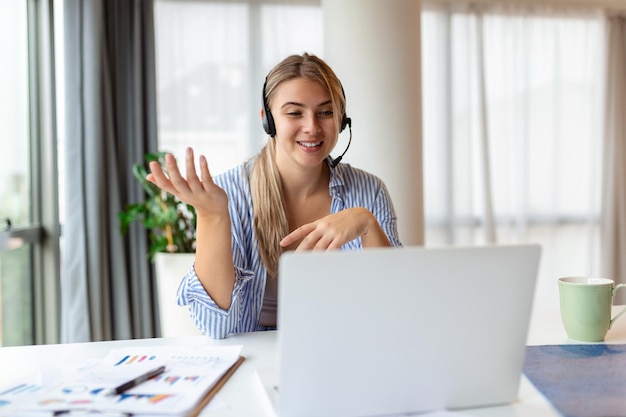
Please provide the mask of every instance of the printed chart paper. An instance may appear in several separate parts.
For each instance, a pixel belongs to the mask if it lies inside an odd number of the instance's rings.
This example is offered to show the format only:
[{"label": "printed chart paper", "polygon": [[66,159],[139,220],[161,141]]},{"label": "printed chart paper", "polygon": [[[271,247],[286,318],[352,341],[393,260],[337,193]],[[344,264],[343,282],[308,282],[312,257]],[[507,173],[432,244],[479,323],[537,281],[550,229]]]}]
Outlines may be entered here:
[{"label": "printed chart paper", "polygon": [[[185,415],[194,408],[207,393],[239,358],[242,346],[233,346],[179,347],[136,347],[111,351],[107,357],[82,368],[53,386],[37,386],[31,383],[18,384],[0,392],[0,416],[2,412],[2,400],[23,390],[31,390],[29,402],[20,401],[18,410],[31,412],[44,411],[51,412],[63,410],[104,410],[140,414]],[[161,365],[167,366],[165,372],[121,394],[113,396],[108,395],[111,389],[144,373]]]}]

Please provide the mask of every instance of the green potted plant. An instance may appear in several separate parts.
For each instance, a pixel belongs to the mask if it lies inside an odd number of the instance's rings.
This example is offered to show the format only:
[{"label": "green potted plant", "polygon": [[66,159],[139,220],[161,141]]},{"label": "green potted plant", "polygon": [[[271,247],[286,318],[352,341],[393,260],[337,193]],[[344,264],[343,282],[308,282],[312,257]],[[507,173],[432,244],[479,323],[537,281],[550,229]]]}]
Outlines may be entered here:
[{"label": "green potted plant", "polygon": [[[148,257],[152,260],[156,254],[161,252],[174,253],[195,253],[195,245],[196,212],[193,207],[182,202],[172,195],[163,191],[145,178],[149,172],[143,164],[137,163],[132,166],[133,175],[145,191],[146,197],[143,201],[129,205],[122,211],[118,213],[122,234],[126,234],[130,224],[136,221],[141,221],[144,226],[150,230],[150,242]],[[164,160],[167,152],[146,153],[145,162],[158,161],[164,168]]]},{"label": "green potted plant", "polygon": [[[191,268],[195,255],[195,242],[196,212],[193,207],[182,202],[172,195],[163,191],[146,179],[148,171],[144,165],[137,163],[132,166],[133,175],[145,190],[145,200],[130,205],[118,213],[122,233],[126,234],[131,223],[139,221],[149,230],[150,242],[148,257],[154,264],[161,330],[160,335],[164,337],[194,335],[201,334],[191,319],[186,307],[177,306],[175,298],[178,286],[182,278]],[[166,152],[146,153],[145,160],[146,164],[155,160],[165,169],[164,165]]]}]

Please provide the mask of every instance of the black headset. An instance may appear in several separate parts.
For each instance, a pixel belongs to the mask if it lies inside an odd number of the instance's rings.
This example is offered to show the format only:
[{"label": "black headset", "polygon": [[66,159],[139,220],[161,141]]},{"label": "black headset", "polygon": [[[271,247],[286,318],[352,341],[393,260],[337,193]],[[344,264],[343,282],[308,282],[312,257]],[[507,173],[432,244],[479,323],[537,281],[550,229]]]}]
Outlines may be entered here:
[{"label": "black headset", "polygon": [[[266,96],[266,89],[267,79],[266,77],[263,87],[262,95],[263,111],[262,122],[264,130],[267,134],[273,137],[276,135],[276,131],[274,119],[271,113]],[[348,145],[342,154],[338,157],[332,160],[331,165],[332,169],[340,162],[347,151],[351,143],[352,134],[351,127],[351,118],[347,117],[346,112],[343,112],[339,133],[341,133],[348,125],[350,133],[349,141]],[[343,96],[345,101],[345,92],[341,86]]]},{"label": "black headset", "polygon": [[[263,127],[266,133],[271,136],[275,136],[276,132],[274,119],[269,108],[266,96],[266,89],[267,77],[263,85],[262,97],[264,114],[263,113],[262,121]],[[342,117],[341,124],[339,132],[341,132],[349,125],[351,121],[349,117],[348,118],[345,112]],[[345,101],[345,94],[342,86],[342,92]]]}]

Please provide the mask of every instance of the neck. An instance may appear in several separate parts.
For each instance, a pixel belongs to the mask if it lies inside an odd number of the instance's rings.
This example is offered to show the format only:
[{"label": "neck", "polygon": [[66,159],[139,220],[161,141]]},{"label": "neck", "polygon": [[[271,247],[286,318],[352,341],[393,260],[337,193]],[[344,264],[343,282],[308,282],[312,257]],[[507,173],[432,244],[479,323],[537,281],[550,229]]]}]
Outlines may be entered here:
[{"label": "neck", "polygon": [[284,195],[288,199],[297,199],[302,200],[322,192],[328,193],[328,187],[330,176],[329,166],[325,162],[319,166],[306,169],[300,169],[284,170],[279,168]]}]

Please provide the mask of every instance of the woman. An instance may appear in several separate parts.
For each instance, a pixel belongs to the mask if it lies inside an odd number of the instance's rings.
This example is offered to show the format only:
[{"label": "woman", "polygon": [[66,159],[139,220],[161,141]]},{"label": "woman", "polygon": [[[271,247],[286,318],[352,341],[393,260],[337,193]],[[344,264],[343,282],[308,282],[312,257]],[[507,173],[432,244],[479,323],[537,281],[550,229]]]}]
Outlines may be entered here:
[{"label": "woman", "polygon": [[394,209],[385,186],[379,178],[345,164],[338,164],[329,157],[337,142],[339,133],[350,121],[346,116],[345,99],[340,81],[329,66],[318,57],[306,54],[289,56],[271,70],[264,85],[262,117],[265,130],[270,136],[266,145],[256,157],[212,179],[205,156],[199,157],[200,177],[196,174],[193,150],[186,149],[186,176],[182,176],[172,155],[166,157],[167,176],[157,163],[151,163],[148,179],[164,190],[195,207],[197,214],[195,265],[180,283],[177,304],[190,306],[190,312],[200,330],[212,338],[224,338],[227,334],[276,328],[278,260],[283,251],[304,250],[357,249],[365,247],[400,246]]}]

